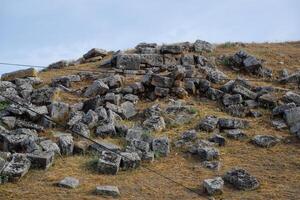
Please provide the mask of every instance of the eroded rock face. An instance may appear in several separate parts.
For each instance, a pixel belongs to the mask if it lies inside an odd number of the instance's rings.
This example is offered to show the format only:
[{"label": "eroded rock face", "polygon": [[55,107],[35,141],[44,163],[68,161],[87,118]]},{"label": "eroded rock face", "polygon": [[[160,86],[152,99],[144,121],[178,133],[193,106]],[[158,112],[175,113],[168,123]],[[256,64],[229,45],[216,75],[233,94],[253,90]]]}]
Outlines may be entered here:
[{"label": "eroded rock face", "polygon": [[253,176],[249,174],[246,170],[238,168],[234,168],[227,172],[225,174],[223,178],[225,181],[232,185],[236,188],[240,190],[253,190],[258,188],[260,184],[258,180]]}]

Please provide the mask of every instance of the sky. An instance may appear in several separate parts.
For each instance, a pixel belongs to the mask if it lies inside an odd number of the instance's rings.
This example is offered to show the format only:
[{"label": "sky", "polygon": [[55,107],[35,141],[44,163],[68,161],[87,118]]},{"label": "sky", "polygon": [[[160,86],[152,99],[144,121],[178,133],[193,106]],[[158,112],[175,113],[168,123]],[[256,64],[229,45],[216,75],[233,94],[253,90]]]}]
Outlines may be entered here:
[{"label": "sky", "polygon": [[[187,41],[194,42],[197,38],[214,43],[220,43],[229,41],[250,42],[274,42],[300,40],[300,0],[244,0],[240,1],[234,0],[212,0],[208,1],[198,0],[93,0],[0,0],[0,62],[16,63],[38,65],[46,65],[62,59],[77,59],[90,49],[95,47],[110,50],[115,50],[131,48],[142,42],[170,43]],[[22,68],[3,65],[0,64],[0,74],[16,70]]]}]

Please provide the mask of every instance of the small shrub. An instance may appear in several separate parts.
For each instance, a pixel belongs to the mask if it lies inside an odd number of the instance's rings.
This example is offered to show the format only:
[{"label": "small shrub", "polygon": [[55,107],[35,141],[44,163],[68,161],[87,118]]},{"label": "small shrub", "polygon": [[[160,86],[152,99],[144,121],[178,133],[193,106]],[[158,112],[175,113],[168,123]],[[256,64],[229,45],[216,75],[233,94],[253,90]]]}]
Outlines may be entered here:
[{"label": "small shrub", "polygon": [[236,46],[236,44],[231,42],[224,42],[226,43],[219,45],[223,48],[231,48]]},{"label": "small shrub", "polygon": [[1,111],[5,109],[10,105],[9,102],[5,101],[1,101],[3,102],[0,102],[0,111]]}]

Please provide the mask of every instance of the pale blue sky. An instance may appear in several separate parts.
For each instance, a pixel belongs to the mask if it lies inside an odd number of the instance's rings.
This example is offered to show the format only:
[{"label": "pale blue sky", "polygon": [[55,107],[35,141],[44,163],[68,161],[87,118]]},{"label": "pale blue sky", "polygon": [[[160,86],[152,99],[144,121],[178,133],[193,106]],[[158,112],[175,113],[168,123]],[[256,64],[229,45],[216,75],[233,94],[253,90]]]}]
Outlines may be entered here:
[{"label": "pale blue sky", "polygon": [[[257,42],[274,41],[300,40],[300,0],[212,0],[208,1],[198,0],[119,0],[0,0],[0,62],[8,62],[41,65],[47,65],[52,62],[62,59],[70,59],[79,57],[88,50],[94,47],[103,48],[109,50],[114,50],[130,48],[143,41],[148,42],[166,43],[184,41],[193,41],[201,39],[216,43],[231,41]],[[8,71],[12,71],[19,68],[0,65],[0,74]]]}]

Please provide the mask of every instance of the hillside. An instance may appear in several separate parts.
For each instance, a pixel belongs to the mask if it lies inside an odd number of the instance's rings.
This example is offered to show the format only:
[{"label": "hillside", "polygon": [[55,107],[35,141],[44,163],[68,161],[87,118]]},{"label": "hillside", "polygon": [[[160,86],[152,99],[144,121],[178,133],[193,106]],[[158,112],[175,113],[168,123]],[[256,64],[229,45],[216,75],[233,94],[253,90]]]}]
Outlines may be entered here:
[{"label": "hillside", "polygon": [[[300,76],[300,42],[272,43],[229,43],[219,44],[214,47],[210,44],[202,41],[198,44],[190,43],[180,43],[158,46],[154,44],[141,43],[136,47],[125,52],[109,52],[97,49],[91,50],[80,59],[73,62],[62,61],[51,65],[46,69],[39,72],[19,72],[2,76],[0,87],[1,94],[29,106],[35,111],[43,113],[57,123],[48,122],[26,110],[22,109],[1,96],[0,112],[1,120],[0,128],[1,138],[0,150],[40,156],[41,151],[49,153],[40,144],[45,138],[59,145],[62,156],[50,154],[54,160],[47,170],[34,169],[32,159],[30,170],[16,181],[11,181],[11,174],[5,173],[5,167],[12,161],[0,154],[0,167],[1,177],[8,177],[8,182],[0,186],[0,199],[102,199],[93,193],[97,185],[116,185],[120,191],[120,199],[212,199],[203,189],[203,180],[223,176],[236,166],[245,170],[259,182],[258,186],[247,180],[243,189],[226,179],[221,194],[212,195],[216,199],[300,199],[300,106],[300,94],[299,90]],[[119,146],[118,152],[136,152],[142,161],[137,163],[143,167],[130,166],[122,167],[115,175],[100,173],[99,160],[104,150],[92,151],[89,142],[76,134],[74,130],[87,137]],[[28,142],[11,142],[10,135],[24,135],[27,139],[28,133],[15,131],[21,128],[34,130],[37,149],[28,150]],[[79,180],[80,185],[74,189],[58,187],[57,183],[66,177],[73,177]],[[64,132],[70,134],[75,143],[74,152],[68,153],[68,148],[59,143]],[[194,193],[146,169],[148,168],[191,188]],[[149,144],[151,150],[144,152],[135,146],[134,140]],[[227,134],[231,129],[239,130],[244,136]],[[266,139],[254,140],[257,135],[271,136]],[[133,131],[141,132],[137,140],[135,134],[129,135]],[[19,121],[31,122],[26,126]],[[196,130],[189,134],[185,134],[189,130]],[[279,124],[271,124],[275,119]],[[158,103],[160,108],[154,107]],[[63,128],[57,124],[64,124]]]}]

